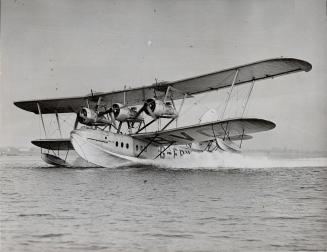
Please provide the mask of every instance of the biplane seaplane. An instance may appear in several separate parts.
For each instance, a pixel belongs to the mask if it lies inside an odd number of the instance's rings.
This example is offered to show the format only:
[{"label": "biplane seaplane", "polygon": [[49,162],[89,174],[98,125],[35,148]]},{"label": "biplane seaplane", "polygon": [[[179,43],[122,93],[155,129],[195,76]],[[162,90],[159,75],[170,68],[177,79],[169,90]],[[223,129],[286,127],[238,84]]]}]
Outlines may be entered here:
[{"label": "biplane seaplane", "polygon": [[[13,102],[16,106],[22,109],[39,115],[44,129],[45,138],[31,141],[33,144],[41,148],[42,158],[46,163],[58,166],[70,166],[66,161],[69,150],[75,150],[77,154],[88,162],[103,167],[112,167],[116,162],[127,161],[138,161],[142,159],[177,158],[195,152],[229,151],[240,152],[242,141],[251,139],[253,133],[271,130],[276,127],[272,121],[256,118],[245,118],[243,115],[254,85],[257,81],[303,71],[308,72],[312,67],[310,63],[302,60],[291,58],[276,58],[256,62],[198,76],[170,82],[159,82],[146,86],[105,93],[92,93],[86,96],[22,101]],[[227,93],[224,108],[219,116],[205,121],[195,122],[191,125],[180,127],[174,127],[172,123],[181,115],[184,101],[202,93],[215,91],[221,89],[229,89]],[[59,116],[60,113],[76,113],[76,119],[69,138],[52,139],[47,137],[43,115],[48,114],[55,115],[59,131],[61,132]],[[244,101],[244,109],[241,117],[225,118],[225,113],[235,85],[249,85],[247,95]],[[160,122],[157,129],[148,131],[155,121]],[[59,156],[59,151],[67,152],[64,159]]]}]

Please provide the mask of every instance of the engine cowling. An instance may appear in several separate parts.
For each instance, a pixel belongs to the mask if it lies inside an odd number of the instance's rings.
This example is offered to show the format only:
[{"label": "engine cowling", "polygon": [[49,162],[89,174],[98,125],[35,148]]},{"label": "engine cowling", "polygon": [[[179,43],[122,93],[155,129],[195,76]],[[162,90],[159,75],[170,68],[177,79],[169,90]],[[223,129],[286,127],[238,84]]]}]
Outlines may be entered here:
[{"label": "engine cowling", "polygon": [[137,115],[137,112],[136,107],[130,107],[132,108],[123,105],[119,103],[116,103],[112,105],[112,106],[114,117],[117,121],[123,122],[130,121],[130,122],[137,121],[142,121],[143,119],[144,118],[140,115]]},{"label": "engine cowling", "polygon": [[78,122],[85,125],[92,126],[97,125],[110,124],[110,121],[106,119],[106,118],[102,116],[98,116],[96,112],[92,109],[84,107],[83,107],[79,113],[78,114]]},{"label": "engine cowling", "polygon": [[178,116],[178,115],[174,107],[171,102],[166,102],[164,103],[163,101],[152,98],[148,99],[147,98],[146,104],[145,113],[150,116],[154,118],[174,118]]}]

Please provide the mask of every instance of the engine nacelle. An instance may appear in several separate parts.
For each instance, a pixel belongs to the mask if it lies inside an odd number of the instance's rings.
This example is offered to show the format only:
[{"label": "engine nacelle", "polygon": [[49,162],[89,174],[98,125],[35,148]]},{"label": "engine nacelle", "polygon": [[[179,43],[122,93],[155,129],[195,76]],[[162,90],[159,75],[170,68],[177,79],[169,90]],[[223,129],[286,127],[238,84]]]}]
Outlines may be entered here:
[{"label": "engine nacelle", "polygon": [[98,116],[96,112],[93,110],[89,108],[83,107],[79,113],[78,114],[78,122],[82,124],[90,126],[99,125],[110,124],[110,121],[106,119],[106,118],[102,116]]},{"label": "engine nacelle", "polygon": [[145,111],[146,114],[154,118],[176,118],[178,115],[174,107],[171,102],[166,102],[164,103],[163,101],[152,98],[148,99],[147,99],[146,103],[147,105]]},{"label": "engine nacelle", "polygon": [[144,118],[140,115],[137,116],[137,112],[136,107],[130,107],[132,108],[123,105],[119,103],[116,103],[112,105],[112,106],[114,117],[117,121],[123,122],[127,122],[127,121],[131,122],[136,121],[142,121],[143,119]]}]

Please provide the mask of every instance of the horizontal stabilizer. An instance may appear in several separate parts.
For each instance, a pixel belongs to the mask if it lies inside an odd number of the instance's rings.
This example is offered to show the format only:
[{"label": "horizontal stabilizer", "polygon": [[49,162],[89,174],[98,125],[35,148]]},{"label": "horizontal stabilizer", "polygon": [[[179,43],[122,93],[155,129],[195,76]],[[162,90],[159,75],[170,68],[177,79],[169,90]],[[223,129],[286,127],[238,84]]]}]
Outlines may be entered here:
[{"label": "horizontal stabilizer", "polygon": [[74,149],[69,138],[65,139],[40,139],[31,141],[31,143],[38,147],[45,149],[54,150],[74,150]]}]

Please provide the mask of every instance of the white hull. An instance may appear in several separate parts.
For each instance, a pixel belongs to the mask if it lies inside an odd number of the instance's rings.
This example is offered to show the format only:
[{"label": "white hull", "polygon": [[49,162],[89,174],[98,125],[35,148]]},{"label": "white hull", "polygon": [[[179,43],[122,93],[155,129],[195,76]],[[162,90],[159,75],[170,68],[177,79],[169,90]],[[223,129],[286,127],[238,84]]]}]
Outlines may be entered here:
[{"label": "white hull", "polygon": [[[125,163],[138,162],[142,159],[155,159],[160,153],[160,147],[152,145],[148,146],[140,155],[141,150],[147,146],[147,143],[133,138],[131,136],[98,130],[83,128],[71,132],[71,142],[78,155],[87,161],[96,165],[103,167],[113,168],[121,165]],[[179,148],[167,149],[167,154],[162,154],[159,158],[177,158],[190,153],[184,147]]]},{"label": "white hull", "polygon": [[76,152],[84,159],[89,162],[102,167],[108,167],[112,168],[116,166],[120,165],[129,161],[136,161],[139,159],[135,158],[121,155],[117,154],[114,153],[104,149],[97,145],[86,140],[86,139],[75,133],[71,133],[71,141],[73,145]]}]

